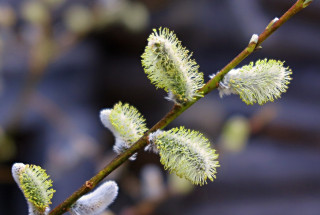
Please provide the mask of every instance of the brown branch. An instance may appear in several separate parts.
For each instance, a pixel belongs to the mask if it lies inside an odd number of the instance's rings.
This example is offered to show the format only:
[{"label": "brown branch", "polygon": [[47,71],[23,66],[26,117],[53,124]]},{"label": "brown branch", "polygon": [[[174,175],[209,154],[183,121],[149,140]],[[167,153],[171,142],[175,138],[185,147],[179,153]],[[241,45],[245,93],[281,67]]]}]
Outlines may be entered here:
[{"label": "brown branch", "polygon": [[[144,147],[148,144],[148,135],[152,132],[165,127],[187,109],[201,98],[200,97],[195,99],[195,100],[184,105],[174,105],[170,112],[169,112],[157,123],[148,131],[131,147],[126,151],[115,158],[103,169],[99,173],[93,177],[63,202],[51,211],[49,215],[59,215],[65,213],[77,199],[87,193],[92,189],[102,180],[127,160],[131,156],[140,149]],[[270,23],[264,31],[259,35],[258,42],[250,42],[248,46],[237,56],[218,73],[199,90],[199,92],[205,95],[218,87],[219,83],[224,76],[226,74],[232,69],[236,66],[255,50],[266,39],[283,24],[295,14],[300,11],[311,3],[307,0],[298,0],[280,19],[274,22]],[[89,182],[91,186],[86,186]]]}]

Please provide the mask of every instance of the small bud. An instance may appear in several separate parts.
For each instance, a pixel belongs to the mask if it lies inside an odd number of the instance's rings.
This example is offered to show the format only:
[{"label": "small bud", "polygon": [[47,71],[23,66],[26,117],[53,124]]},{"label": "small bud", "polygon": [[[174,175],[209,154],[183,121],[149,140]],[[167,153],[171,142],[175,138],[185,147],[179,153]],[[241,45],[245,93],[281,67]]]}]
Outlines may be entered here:
[{"label": "small bud", "polygon": [[177,38],[173,31],[169,31],[169,29],[160,27],[158,31],[154,29],[152,34],[148,37],[148,44],[142,57],[142,64],[146,73],[153,84],[158,88],[162,88],[169,93],[168,99],[172,100],[176,103],[185,103],[194,100],[196,97],[203,96],[197,92],[203,85],[203,73],[197,71],[199,67],[195,61],[196,60],[191,59],[192,54],[186,48],[182,46],[180,41]]},{"label": "small bud", "polygon": [[279,19],[280,18],[276,17],[272,20],[273,24],[277,22]]},{"label": "small bud", "polygon": [[214,149],[210,149],[210,141],[197,131],[188,130],[183,127],[179,128],[174,128],[168,131],[158,131],[149,136],[150,143],[155,145],[159,151],[161,163],[164,165],[165,169],[169,169],[170,172],[173,172],[180,177],[184,178],[197,185],[202,185],[208,183],[205,181],[209,178],[212,182],[215,177],[217,167],[219,167],[219,162],[215,160],[218,158],[218,154],[216,154]]},{"label": "small bud", "polygon": [[115,199],[118,193],[118,188],[117,184],[113,181],[107,181],[101,185],[94,191],[88,194],[83,196],[79,199],[71,206],[70,211],[71,215],[97,215],[102,213]]},{"label": "small bud", "polygon": [[249,42],[249,44],[252,43],[252,42],[256,44],[257,43],[258,43],[259,36],[257,34],[253,34]]},{"label": "small bud", "polygon": [[[123,104],[119,102],[111,109],[105,109],[100,112],[100,118],[104,126],[108,128],[115,136],[115,144],[113,148],[116,153],[119,154],[123,152],[132,146],[135,142],[139,140],[148,129],[146,126],[145,120],[144,118],[135,107],[131,106],[128,104]],[[134,160],[135,159],[135,155],[129,159]]]},{"label": "small bud", "polygon": [[268,25],[266,28],[267,29],[271,28],[279,19],[280,18],[275,17]]},{"label": "small bud", "polygon": [[44,215],[48,214],[50,210],[49,206],[51,202],[52,197],[55,190],[52,189],[52,181],[47,179],[50,177],[46,174],[46,171],[39,166],[33,165],[25,165],[22,163],[15,163],[12,167],[12,175],[15,181],[18,185],[22,191],[28,203],[29,209],[29,215]]},{"label": "small bud", "polygon": [[304,0],[303,4],[303,8],[307,7],[308,5],[312,3],[313,0]]},{"label": "small bud", "polygon": [[290,83],[292,71],[288,67],[284,67],[284,62],[273,60],[269,60],[266,59],[262,60],[258,60],[255,64],[252,62],[248,65],[241,67],[243,68],[234,69],[227,73],[219,84],[219,88],[220,97],[224,96],[222,95],[239,94],[241,99],[247,104],[252,104],[257,103],[261,105],[269,101],[273,101],[275,99],[280,97],[281,93],[286,92],[287,86]]}]

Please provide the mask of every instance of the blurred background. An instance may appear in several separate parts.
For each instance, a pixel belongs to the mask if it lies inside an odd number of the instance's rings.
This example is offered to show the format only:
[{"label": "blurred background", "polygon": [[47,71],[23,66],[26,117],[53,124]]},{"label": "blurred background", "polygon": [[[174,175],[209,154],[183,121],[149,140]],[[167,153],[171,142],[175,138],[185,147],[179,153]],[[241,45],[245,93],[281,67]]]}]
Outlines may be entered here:
[{"label": "blurred background", "polygon": [[[128,0],[0,0],[0,215],[16,215],[27,214],[27,206],[23,196],[11,177],[11,164],[19,162],[41,165],[51,176],[56,193],[53,198],[52,208],[59,204],[115,157],[112,147],[115,138],[99,121],[99,111],[104,108],[110,108],[118,101],[127,102],[137,107],[146,118],[149,128],[171,109],[172,103],[164,100],[165,92],[154,87],[143,72],[140,59],[153,28],[168,27],[175,32],[184,45],[191,51],[207,81],[209,76],[222,68],[247,45],[252,34],[261,32],[274,17],[282,15],[295,1],[291,0],[138,0],[134,1]],[[119,183],[120,191],[118,198],[104,214],[136,215],[212,214],[227,215],[320,215],[320,12],[320,2],[316,1],[293,18],[262,44],[263,48],[250,56],[241,65],[263,58],[273,58],[285,61],[293,71],[293,79],[286,94],[271,104],[247,106],[235,95],[220,99],[216,90],[209,94],[175,120],[168,128],[184,125],[188,128],[202,131],[209,138],[220,155],[219,159],[221,166],[218,170],[216,182],[197,188],[163,170],[157,155],[140,151],[136,161],[127,163],[107,177]]]}]

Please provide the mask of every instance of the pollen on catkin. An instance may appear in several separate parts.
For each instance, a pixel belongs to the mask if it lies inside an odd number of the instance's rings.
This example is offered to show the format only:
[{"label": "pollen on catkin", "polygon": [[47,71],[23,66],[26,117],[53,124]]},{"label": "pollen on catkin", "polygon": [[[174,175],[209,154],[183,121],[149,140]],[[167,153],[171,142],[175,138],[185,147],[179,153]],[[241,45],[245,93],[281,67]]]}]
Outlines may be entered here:
[{"label": "pollen on catkin", "polygon": [[117,184],[113,181],[109,181],[105,182],[101,185],[94,191],[88,194],[83,196],[79,199],[72,205],[70,209],[70,213],[73,215],[96,215],[100,214],[114,201],[118,194],[118,188]]},{"label": "pollen on catkin", "polygon": [[274,99],[280,98],[281,93],[285,93],[292,78],[289,76],[293,73],[288,67],[284,67],[284,62],[279,61],[270,59],[270,60],[265,59],[263,60],[259,60],[254,63],[252,61],[250,64],[237,69],[234,69],[227,73],[219,84],[219,93],[221,98],[223,95],[238,94],[243,101],[247,104],[251,104],[258,103],[260,106],[269,101],[274,101]]},{"label": "pollen on catkin", "polygon": [[191,59],[192,54],[186,48],[182,46],[180,41],[177,38],[173,31],[171,31],[167,28],[161,28],[160,26],[159,30],[153,29],[153,33],[148,37],[148,43],[142,56],[142,63],[144,70],[151,82],[158,88],[162,88],[169,93],[167,99],[172,100],[177,103],[185,103],[193,100],[197,97],[202,96],[198,91],[204,84],[203,73],[198,71],[199,67],[193,58]]},{"label": "pollen on catkin", "polygon": [[168,131],[158,131],[149,136],[150,143],[156,146],[160,155],[160,160],[164,167],[171,172],[173,172],[180,177],[184,178],[196,185],[201,185],[206,184],[207,179],[214,180],[216,172],[216,168],[219,167],[219,163],[216,159],[218,158],[218,154],[216,154],[214,149],[211,149],[209,140],[205,137],[200,132],[187,129],[181,127],[179,128],[174,128]]},{"label": "pollen on catkin", "polygon": [[46,171],[39,166],[33,165],[28,165],[30,164],[25,165],[21,163],[15,163],[12,168],[12,174],[14,179],[19,186],[23,193],[28,203],[29,207],[29,215],[44,214],[48,214],[49,210],[49,205],[51,204],[51,200],[55,191],[51,188],[52,186],[52,182],[49,178],[49,175],[47,175]]},{"label": "pollen on catkin", "polygon": [[[122,102],[118,102],[120,103],[115,104],[112,109],[105,109],[100,112],[100,118],[104,126],[108,128],[115,136],[115,144],[113,148],[116,153],[119,154],[125,151],[141,137],[148,129],[145,122],[145,119],[139,111],[134,107],[127,104],[122,104]],[[129,159],[134,160],[135,159],[135,155]]]}]

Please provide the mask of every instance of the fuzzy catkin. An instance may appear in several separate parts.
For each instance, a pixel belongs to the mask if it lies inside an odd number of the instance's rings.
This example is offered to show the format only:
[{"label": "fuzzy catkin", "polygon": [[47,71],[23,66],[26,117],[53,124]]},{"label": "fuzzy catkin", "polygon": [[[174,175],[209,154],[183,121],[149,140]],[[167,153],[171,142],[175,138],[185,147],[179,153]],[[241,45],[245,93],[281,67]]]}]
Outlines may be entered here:
[{"label": "fuzzy catkin", "polygon": [[177,103],[183,103],[194,100],[196,97],[203,96],[198,91],[203,85],[203,73],[198,71],[199,67],[195,61],[196,60],[191,59],[192,54],[187,49],[181,45],[181,43],[177,38],[173,31],[171,31],[167,28],[161,28],[160,26],[159,30],[154,29],[152,34],[148,37],[148,44],[142,57],[142,63],[144,70],[151,82],[158,88],[162,88],[169,93],[167,99],[172,100]]},{"label": "fuzzy catkin", "polygon": [[206,179],[214,180],[216,172],[216,168],[219,167],[219,163],[216,159],[218,158],[218,154],[216,154],[214,149],[211,149],[209,140],[203,136],[200,132],[187,129],[181,127],[179,128],[174,128],[168,131],[157,131],[150,135],[149,134],[149,139],[152,145],[148,148],[154,150],[156,146],[160,155],[160,160],[164,167],[175,174],[188,180],[194,184],[199,185],[207,184]]},{"label": "fuzzy catkin", "polygon": [[238,94],[243,101],[247,104],[251,104],[257,103],[261,105],[269,101],[274,101],[274,99],[280,98],[281,93],[285,93],[292,78],[289,76],[293,73],[288,67],[284,67],[284,62],[279,61],[270,59],[270,60],[265,59],[263,60],[259,60],[254,63],[252,61],[250,64],[237,69],[234,69],[227,73],[219,84],[219,91],[220,97],[231,94]]},{"label": "fuzzy catkin", "polygon": [[114,201],[118,194],[118,188],[117,184],[113,181],[108,181],[106,182],[105,182],[92,192],[88,194],[83,196],[79,199],[72,205],[70,209],[70,213],[73,215],[96,215],[100,214]]},{"label": "fuzzy catkin", "polygon": [[[145,122],[145,119],[139,111],[134,107],[127,104],[123,104],[120,102],[116,104],[112,109],[105,109],[100,112],[100,118],[104,126],[108,128],[115,136],[115,143],[113,148],[116,153],[119,154],[125,151],[141,137],[148,129]],[[130,157],[130,160],[134,160],[137,154]]]},{"label": "fuzzy catkin", "polygon": [[49,205],[51,204],[51,200],[55,191],[51,188],[52,186],[52,182],[49,178],[49,175],[46,174],[46,171],[39,166],[20,163],[15,163],[12,167],[12,175],[15,181],[19,187],[22,191],[27,201],[29,209],[29,215],[47,215],[50,210]]}]

